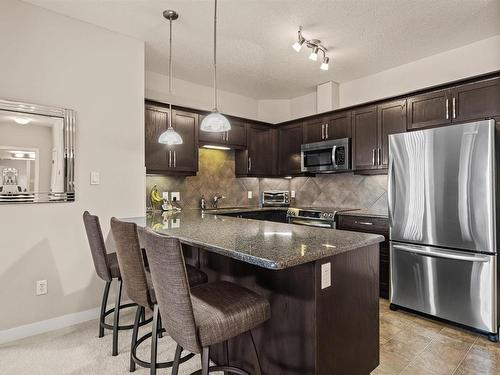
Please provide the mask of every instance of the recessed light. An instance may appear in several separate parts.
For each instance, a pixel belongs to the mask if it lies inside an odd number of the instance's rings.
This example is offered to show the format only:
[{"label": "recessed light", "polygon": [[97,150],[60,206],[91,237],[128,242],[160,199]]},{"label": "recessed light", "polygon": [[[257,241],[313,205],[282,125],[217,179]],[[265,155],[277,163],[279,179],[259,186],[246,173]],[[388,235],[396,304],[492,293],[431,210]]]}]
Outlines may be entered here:
[{"label": "recessed light", "polygon": [[231,150],[231,148],[223,146],[209,145],[204,145],[201,147],[209,149],[224,150]]}]

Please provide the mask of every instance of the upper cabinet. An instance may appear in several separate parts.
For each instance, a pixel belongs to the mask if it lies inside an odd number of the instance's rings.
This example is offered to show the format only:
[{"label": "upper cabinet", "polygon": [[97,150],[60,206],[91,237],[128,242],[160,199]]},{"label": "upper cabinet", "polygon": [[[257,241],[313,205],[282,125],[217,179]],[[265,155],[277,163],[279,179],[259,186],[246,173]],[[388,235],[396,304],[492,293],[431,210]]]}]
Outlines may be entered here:
[{"label": "upper cabinet", "polygon": [[399,133],[406,131],[406,100],[397,100],[374,106],[370,106],[353,111],[353,162],[355,171],[373,171],[387,168],[388,164],[388,135]]},{"label": "upper cabinet", "polygon": [[[205,144],[231,146],[237,148],[245,148],[247,140],[246,123],[239,119],[235,119],[228,116],[231,126],[231,130],[226,132],[218,133],[199,131],[199,142],[201,146]],[[205,116],[201,114],[199,123],[201,124],[202,121]]]},{"label": "upper cabinet", "polygon": [[145,161],[147,173],[172,174],[181,174],[185,175],[196,174],[198,167],[198,114],[184,111],[172,110],[172,127],[179,133],[183,140],[183,144],[170,146],[158,143],[159,136],[167,129],[169,112],[168,107],[158,104],[146,104],[145,111]]},{"label": "upper cabinet", "polygon": [[448,89],[435,91],[428,93],[411,97],[408,100],[408,130],[447,125],[455,123],[485,119],[500,115],[500,78],[493,78],[487,80],[461,85]]},{"label": "upper cabinet", "polygon": [[301,146],[303,142],[303,129],[302,122],[298,122],[278,128],[278,172],[280,176],[289,176],[301,174]]},{"label": "upper cabinet", "polygon": [[306,121],[304,124],[304,129],[303,133],[304,143],[309,143],[341,138],[346,138],[351,137],[351,112],[349,111],[337,113],[317,119]]},{"label": "upper cabinet", "polygon": [[235,155],[235,172],[237,176],[271,176],[276,174],[277,137],[276,129],[267,126],[255,124],[250,124],[247,128],[247,150],[236,150]]}]

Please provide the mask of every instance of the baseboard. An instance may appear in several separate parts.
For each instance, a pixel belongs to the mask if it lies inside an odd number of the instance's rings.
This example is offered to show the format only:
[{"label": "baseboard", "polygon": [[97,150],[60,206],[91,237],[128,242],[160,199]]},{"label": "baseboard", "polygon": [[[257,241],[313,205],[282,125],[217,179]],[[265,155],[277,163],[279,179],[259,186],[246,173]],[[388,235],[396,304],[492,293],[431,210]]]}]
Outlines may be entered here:
[{"label": "baseboard", "polygon": [[[71,326],[80,323],[96,319],[98,319],[100,312],[100,307],[95,308],[75,313],[65,315],[54,318],[24,325],[0,331],[0,344],[1,344],[32,336]],[[106,309],[111,309],[115,305],[109,305]],[[129,303],[132,301],[123,301],[122,304]]]}]

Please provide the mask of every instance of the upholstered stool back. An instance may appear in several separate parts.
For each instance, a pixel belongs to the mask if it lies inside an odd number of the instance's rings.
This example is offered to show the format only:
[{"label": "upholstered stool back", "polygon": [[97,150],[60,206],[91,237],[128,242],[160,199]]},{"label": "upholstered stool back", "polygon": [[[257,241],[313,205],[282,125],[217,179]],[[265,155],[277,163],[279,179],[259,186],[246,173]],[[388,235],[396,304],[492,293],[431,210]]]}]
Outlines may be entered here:
[{"label": "upholstered stool back", "polygon": [[83,219],[92,256],[97,275],[105,281],[110,282],[112,278],[108,262],[106,249],[98,217],[89,213],[87,210],[83,214]]}]

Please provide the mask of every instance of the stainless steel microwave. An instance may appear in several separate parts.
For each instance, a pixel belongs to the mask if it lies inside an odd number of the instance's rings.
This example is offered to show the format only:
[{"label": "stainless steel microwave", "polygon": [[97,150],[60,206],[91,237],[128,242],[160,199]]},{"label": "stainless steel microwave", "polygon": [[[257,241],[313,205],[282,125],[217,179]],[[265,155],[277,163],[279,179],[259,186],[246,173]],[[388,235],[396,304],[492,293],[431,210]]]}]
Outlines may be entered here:
[{"label": "stainless steel microwave", "polygon": [[312,143],[302,144],[301,149],[301,172],[322,173],[327,173],[345,171],[351,170],[351,161],[350,138],[343,138],[341,139],[337,139]]}]

